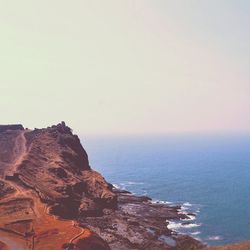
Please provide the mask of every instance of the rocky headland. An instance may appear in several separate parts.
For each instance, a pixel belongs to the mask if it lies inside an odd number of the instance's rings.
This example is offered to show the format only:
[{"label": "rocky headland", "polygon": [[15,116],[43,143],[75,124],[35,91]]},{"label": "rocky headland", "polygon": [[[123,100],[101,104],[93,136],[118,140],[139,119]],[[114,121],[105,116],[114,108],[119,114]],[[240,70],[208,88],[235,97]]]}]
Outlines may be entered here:
[{"label": "rocky headland", "polygon": [[179,234],[167,228],[169,220],[188,219],[188,214],[180,213],[180,207],[154,203],[147,197],[138,197],[126,191],[116,189],[103,178],[101,174],[95,171],[90,167],[87,154],[80,142],[78,136],[73,134],[71,129],[63,123],[42,129],[24,129],[22,125],[0,125],[0,249],[38,249],[45,250],[73,249],[96,250],[119,250],[144,249],[148,250],[175,249],[193,250],[205,248],[203,244],[187,235]]}]

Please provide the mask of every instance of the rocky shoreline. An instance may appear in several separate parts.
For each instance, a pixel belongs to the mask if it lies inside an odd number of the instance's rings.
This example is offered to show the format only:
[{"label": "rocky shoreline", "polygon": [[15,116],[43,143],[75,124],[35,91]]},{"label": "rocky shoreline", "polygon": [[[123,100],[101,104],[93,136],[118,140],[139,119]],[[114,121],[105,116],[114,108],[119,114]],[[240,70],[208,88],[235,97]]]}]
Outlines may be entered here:
[{"label": "rocky shoreline", "polygon": [[117,189],[113,187],[113,192],[117,194],[118,200],[118,205],[116,210],[109,209],[105,209],[103,215],[99,217],[83,217],[79,219],[80,223],[83,227],[88,227],[102,237],[109,245],[112,250],[146,249],[150,250],[171,249],[181,249],[185,250],[192,249],[200,249],[205,246],[199,241],[187,235],[179,234],[172,230],[168,229],[168,220],[174,220],[189,219],[188,215],[180,212],[181,206],[172,206],[165,204],[153,203],[149,197],[143,196],[136,196],[127,191]]}]

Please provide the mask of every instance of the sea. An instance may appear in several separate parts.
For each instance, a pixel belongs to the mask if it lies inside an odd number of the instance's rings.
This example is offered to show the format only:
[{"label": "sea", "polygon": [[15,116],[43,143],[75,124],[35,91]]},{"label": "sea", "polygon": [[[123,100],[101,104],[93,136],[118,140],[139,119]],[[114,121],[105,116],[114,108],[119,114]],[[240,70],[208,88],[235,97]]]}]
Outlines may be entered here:
[{"label": "sea", "polygon": [[209,134],[205,135],[197,134],[174,135],[122,136],[82,136],[82,143],[88,154],[91,166],[95,170],[100,171],[107,181],[118,187],[139,195],[146,195],[152,198],[154,202],[166,203],[172,205],[181,205],[184,213],[193,213],[197,216],[191,216],[188,224],[183,221],[170,221],[169,227],[177,232],[191,235],[209,245],[221,245],[250,239],[250,135],[246,134],[235,135]]}]

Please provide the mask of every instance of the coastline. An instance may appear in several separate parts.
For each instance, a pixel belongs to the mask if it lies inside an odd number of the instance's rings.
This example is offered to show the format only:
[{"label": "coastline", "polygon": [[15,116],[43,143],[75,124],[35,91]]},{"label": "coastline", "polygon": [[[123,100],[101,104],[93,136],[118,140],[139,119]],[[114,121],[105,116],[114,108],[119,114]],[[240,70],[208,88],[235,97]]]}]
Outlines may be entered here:
[{"label": "coastline", "polygon": [[[196,204],[191,204],[187,202],[177,205],[175,203],[153,200],[147,196],[139,196],[128,191],[119,189],[105,180],[103,176],[90,167],[87,153],[81,145],[78,137],[72,134],[72,130],[63,123],[44,129],[8,131],[0,133],[0,157],[6,157],[8,161],[0,163],[0,168],[2,176],[0,181],[1,189],[1,225],[2,231],[8,231],[15,240],[21,238],[23,244],[31,246],[35,249],[45,245],[53,249],[63,248],[68,249],[78,248],[83,249],[95,249],[110,250],[138,250],[142,249],[155,250],[162,250],[166,249],[181,250],[215,249],[205,245],[199,239],[195,239],[199,233],[197,231],[190,235],[179,230],[200,227],[196,222],[196,214],[189,209],[192,208],[197,209]],[[3,233],[0,242],[0,248],[13,247]],[[133,185],[137,183],[131,181],[127,183]],[[228,249],[223,246],[216,249]],[[170,195],[174,193],[165,192]]]},{"label": "coastline", "polygon": [[93,231],[101,236],[109,245],[111,249],[122,249],[120,250],[134,249],[199,249],[206,247],[202,242],[189,235],[180,233],[168,227],[171,224],[170,221],[176,221],[188,225],[189,216],[195,216],[192,214],[186,214],[181,212],[181,206],[177,205],[164,204],[157,202],[146,196],[138,196],[128,191],[124,190],[118,189],[113,186],[113,192],[117,194],[118,200],[118,205],[116,210],[105,209],[103,216],[97,217],[79,218],[80,225],[84,227],[87,226]]},{"label": "coastline", "polygon": [[[196,221],[198,213],[200,212],[200,206],[192,204],[186,201],[187,202],[179,202],[165,201],[156,199],[149,197],[147,192],[144,192],[147,194],[145,195],[129,191],[130,194],[138,197],[143,196],[148,197],[152,203],[153,204],[160,204],[165,205],[171,207],[177,207],[179,211],[177,211],[180,216],[180,218],[172,219],[167,220],[167,228],[178,234],[187,235],[201,242],[205,245],[209,245],[204,241],[198,236],[202,233],[198,230],[202,225],[202,223]],[[122,191],[128,192],[126,187],[123,182],[123,184],[122,185],[116,184],[112,184],[115,189]],[[139,184],[143,184],[141,181],[140,183],[134,182],[127,183],[132,185]],[[182,219],[183,215],[187,216],[183,218]]]},{"label": "coastline", "polygon": [[[209,245],[206,241],[204,241],[199,237],[200,231],[188,232],[186,231],[190,229],[198,228],[203,225],[201,223],[197,223],[196,219],[197,213],[199,210],[195,212],[189,210],[194,204],[187,202],[181,204],[167,201],[158,200],[154,200],[146,196],[140,196],[134,193],[127,191],[125,188],[119,189],[117,185],[114,184],[116,192],[118,193],[118,196],[126,194],[127,197],[124,199],[124,203],[128,202],[132,204],[131,209],[132,213],[134,209],[133,206],[135,200],[140,204],[138,206],[149,203],[153,205],[156,205],[155,209],[159,211],[160,224],[168,229],[168,232],[158,237],[158,239],[153,239],[156,241],[158,240],[166,242],[167,248],[161,247],[163,248],[142,248],[145,249],[156,249],[189,250],[232,250],[250,250],[250,241],[244,241],[236,242],[229,244],[214,246]],[[171,210],[171,212],[169,211],[165,214],[167,218],[166,221],[162,220],[161,213],[162,208],[166,208]],[[210,240],[216,241],[220,240],[219,236],[215,236],[207,238]],[[122,248],[124,250],[126,250],[130,248]],[[141,210],[137,207],[135,210]],[[182,229],[186,229],[184,233]],[[118,248],[110,248],[115,250]],[[136,249],[142,249],[140,248],[133,248]],[[152,224],[154,224],[152,220]]]}]

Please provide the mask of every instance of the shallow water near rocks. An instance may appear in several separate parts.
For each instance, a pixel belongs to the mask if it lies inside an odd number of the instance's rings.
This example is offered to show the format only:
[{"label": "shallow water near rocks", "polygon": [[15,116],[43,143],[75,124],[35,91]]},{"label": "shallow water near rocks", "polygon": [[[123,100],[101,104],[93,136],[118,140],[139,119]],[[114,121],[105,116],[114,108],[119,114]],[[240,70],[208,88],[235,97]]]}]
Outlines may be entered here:
[{"label": "shallow water near rocks", "polygon": [[182,204],[182,211],[197,214],[196,218],[191,216],[190,221],[171,222],[170,226],[176,230],[184,233],[188,233],[194,237],[200,239],[210,245],[220,245],[250,239],[250,193],[250,135],[174,135],[168,136],[148,136],[110,137],[106,136],[100,137],[86,136],[82,141],[85,148],[89,155],[91,166],[101,172],[108,181],[137,194],[151,196],[154,200],[171,202],[175,204]]}]

